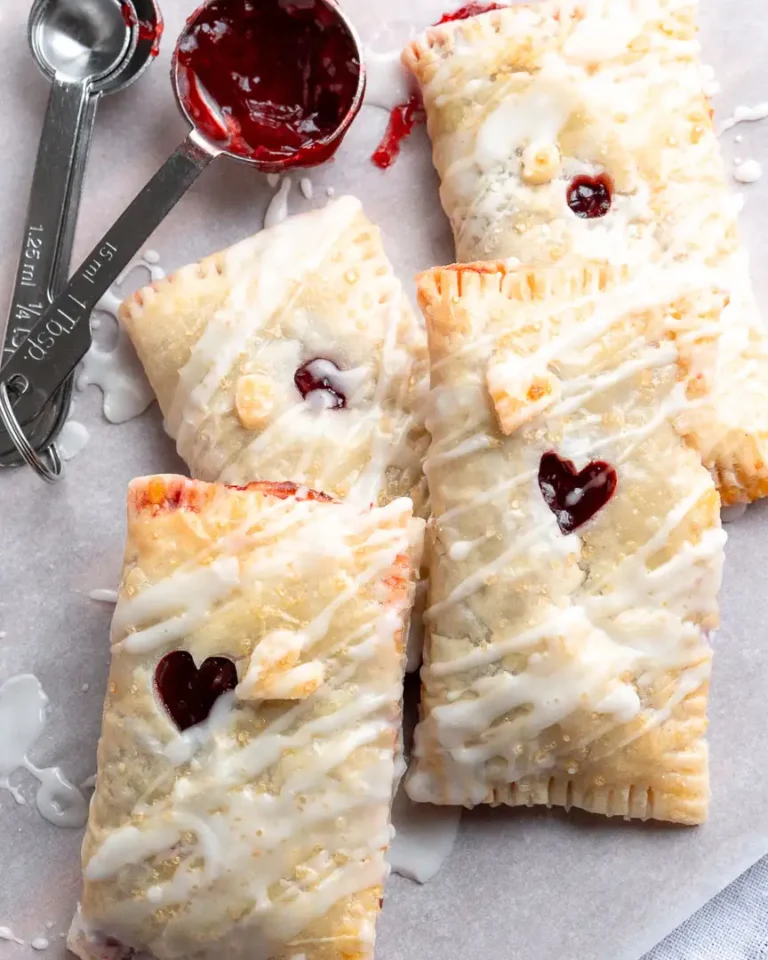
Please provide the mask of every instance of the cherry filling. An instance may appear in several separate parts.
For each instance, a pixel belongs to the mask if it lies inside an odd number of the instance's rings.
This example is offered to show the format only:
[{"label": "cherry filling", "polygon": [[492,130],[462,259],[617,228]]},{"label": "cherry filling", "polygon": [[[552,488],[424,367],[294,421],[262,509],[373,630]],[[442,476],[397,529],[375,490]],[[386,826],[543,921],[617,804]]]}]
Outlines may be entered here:
[{"label": "cherry filling", "polygon": [[310,394],[316,391],[326,391],[326,409],[338,409],[345,408],[347,403],[346,395],[331,379],[334,371],[340,372],[336,364],[323,358],[315,358],[297,369],[294,379],[295,384],[304,399]]},{"label": "cherry filling", "polygon": [[299,163],[314,165],[329,159],[354,116],[355,105],[359,103],[362,70],[355,41],[339,16],[322,0],[260,0],[253,2],[215,0],[201,7],[175,57],[181,74],[181,99],[193,122],[212,140],[225,143],[230,151],[266,164]]},{"label": "cherry filling", "polygon": [[504,9],[506,5],[493,2],[471,2],[453,12],[444,14],[436,25],[467,19],[487,12]]},{"label": "cherry filling", "polygon": [[565,535],[570,534],[587,522],[610,501],[617,487],[617,474],[614,468],[606,462],[598,461],[591,462],[579,473],[572,462],[562,459],[551,450],[541,458],[538,481],[543,498],[556,518],[561,532]]},{"label": "cherry filling", "polygon": [[159,696],[177,727],[183,731],[207,719],[217,699],[223,694],[235,688],[238,682],[235,664],[225,657],[214,657],[206,659],[198,670],[191,654],[187,651],[173,651],[161,659],[155,670],[155,685]]},{"label": "cherry filling", "polygon": [[604,217],[611,208],[613,189],[612,181],[607,174],[602,174],[595,177],[584,175],[575,177],[569,185],[567,195],[567,204],[574,214],[583,219],[592,219]]}]

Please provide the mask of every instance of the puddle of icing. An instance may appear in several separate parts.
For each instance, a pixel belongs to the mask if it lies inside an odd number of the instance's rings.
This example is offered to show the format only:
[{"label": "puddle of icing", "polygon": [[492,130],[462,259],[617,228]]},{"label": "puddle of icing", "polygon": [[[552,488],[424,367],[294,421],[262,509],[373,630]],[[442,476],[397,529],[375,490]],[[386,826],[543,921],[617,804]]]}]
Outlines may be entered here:
[{"label": "puddle of icing", "polygon": [[460,807],[440,807],[428,804],[416,804],[409,799],[401,784],[395,798],[392,811],[392,819],[395,835],[389,850],[388,859],[393,872],[422,884],[432,879],[440,870],[452,851],[458,834],[462,811]]},{"label": "puddle of icing", "polygon": [[47,949],[50,945],[48,939],[44,937],[38,937],[30,942],[30,946],[33,950],[38,951],[43,951]]},{"label": "puddle of icing", "polygon": [[12,942],[22,946],[25,945],[25,941],[16,937],[12,930],[5,926],[0,926],[0,940],[5,941]]},{"label": "puddle of icing", "polygon": [[269,228],[278,225],[286,220],[288,216],[288,199],[292,185],[292,180],[288,177],[284,177],[280,183],[279,187],[270,202],[265,215],[264,227]]},{"label": "puddle of icing", "polygon": [[80,453],[87,443],[89,438],[89,434],[87,428],[82,424],[74,420],[68,420],[64,425],[56,442],[57,449],[62,459],[66,461],[70,460]]},{"label": "puddle of icing", "polygon": [[10,784],[10,777],[21,768],[27,770],[39,783],[36,798],[37,808],[43,817],[55,826],[76,828],[84,825],[87,817],[87,804],[82,794],[63,774],[57,767],[37,768],[27,756],[44,730],[48,699],[38,679],[29,673],[7,679],[0,687],[0,788],[8,790],[19,805],[26,801],[18,789]]},{"label": "puddle of icing", "polygon": [[116,604],[118,599],[118,594],[116,590],[112,589],[94,589],[88,593],[89,598],[95,601],[107,603]]},{"label": "puddle of icing", "polygon": [[739,183],[750,184],[757,182],[762,176],[763,171],[761,163],[754,159],[748,159],[741,161],[737,161],[733,171],[733,176]]},{"label": "puddle of icing", "polygon": [[[90,385],[98,386],[103,394],[103,413],[111,423],[123,423],[143,413],[155,398],[126,332],[117,324],[117,342],[113,349],[106,350],[95,341],[83,361],[77,381],[78,390],[84,390]],[[117,311],[123,299],[131,291],[122,289],[130,277],[137,271],[147,272],[147,281],[154,282],[165,277],[165,272],[159,265],[159,255],[154,251],[148,250],[132,261],[113,286],[100,300],[96,309],[111,316],[117,322]],[[102,322],[96,315],[91,322],[96,330]]]},{"label": "puddle of icing", "polygon": [[749,505],[742,503],[721,508],[721,520],[723,524],[728,524],[736,521],[742,517],[747,511]]},{"label": "puddle of icing", "polygon": [[365,46],[366,80],[365,104],[383,109],[389,112],[395,107],[409,100],[413,91],[411,78],[407,70],[401,63],[403,49],[409,40],[415,36],[417,30],[413,24],[405,21],[397,21],[385,26],[374,35]]}]

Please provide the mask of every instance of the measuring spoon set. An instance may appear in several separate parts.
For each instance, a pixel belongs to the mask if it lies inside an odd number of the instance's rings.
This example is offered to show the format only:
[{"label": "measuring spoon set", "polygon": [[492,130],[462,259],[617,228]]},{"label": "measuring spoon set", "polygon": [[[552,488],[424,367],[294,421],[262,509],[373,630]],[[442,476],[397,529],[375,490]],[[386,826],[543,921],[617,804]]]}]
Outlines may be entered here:
[{"label": "measuring spoon set", "polygon": [[[70,411],[74,370],[92,344],[90,313],[140,248],[213,159],[223,155],[249,164],[262,172],[274,173],[293,166],[312,166],[331,157],[361,107],[365,85],[365,72],[355,31],[332,0],[261,0],[259,30],[233,30],[239,19],[254,18],[251,0],[208,0],[189,18],[173,52],[171,78],[175,99],[192,129],[67,282],[82,185],[98,102],[102,97],[122,90],[139,77],[156,55],[164,21],[154,0],[35,0],[29,17],[28,38],[34,58],[52,85],[36,162],[19,263],[0,360],[0,466],[29,465],[44,481],[55,482],[63,472],[55,441]],[[258,44],[270,44],[269,30],[289,17],[300,21],[301,34],[291,35],[289,49],[320,44],[317,63],[342,58],[350,82],[332,87],[324,75],[313,97],[326,113],[318,126],[316,106],[311,124],[302,124],[302,148],[279,149],[262,139],[273,131],[273,121],[248,124],[253,101],[232,104],[227,77],[241,76],[246,62],[264,60]],[[228,23],[237,43],[203,43]],[[285,63],[273,57],[269,65],[282,89]],[[306,64],[297,60],[293,72],[305,71]]]}]

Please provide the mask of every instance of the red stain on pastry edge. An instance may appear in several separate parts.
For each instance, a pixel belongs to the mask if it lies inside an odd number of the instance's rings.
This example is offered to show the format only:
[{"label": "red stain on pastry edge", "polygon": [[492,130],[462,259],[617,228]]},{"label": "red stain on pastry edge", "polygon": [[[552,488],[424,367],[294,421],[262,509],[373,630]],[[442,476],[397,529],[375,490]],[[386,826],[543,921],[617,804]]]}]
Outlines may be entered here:
[{"label": "red stain on pastry edge", "polygon": [[173,651],[162,658],[157,665],[155,672],[155,685],[157,693],[176,726],[183,731],[207,719],[215,703],[221,695],[235,688],[238,681],[235,664],[229,659],[222,657],[207,658],[198,669],[191,654],[187,651]]},{"label": "red stain on pastry edge", "polygon": [[129,508],[136,513],[149,512],[156,516],[161,513],[171,513],[178,510],[187,510],[196,513],[202,511],[211,500],[222,490],[232,490],[242,492],[252,491],[283,500],[293,498],[299,501],[336,502],[334,498],[324,493],[289,482],[256,481],[243,486],[204,483],[177,476],[157,476],[134,482],[129,489]]},{"label": "red stain on pastry edge", "polygon": [[569,535],[586,523],[609,502],[615,492],[618,480],[616,470],[608,463],[594,460],[579,472],[572,461],[561,459],[553,450],[543,455],[540,464],[538,480],[543,498],[556,518],[561,532],[565,535]]},{"label": "red stain on pastry edge", "polygon": [[372,161],[382,169],[387,169],[395,162],[401,151],[403,142],[412,134],[416,126],[426,121],[426,115],[420,94],[414,94],[407,102],[396,106],[391,111],[386,131],[380,143],[372,156]]},{"label": "red stain on pastry edge", "polygon": [[575,215],[584,219],[592,219],[604,217],[611,208],[614,187],[611,179],[606,173],[593,177],[585,175],[575,177],[568,186],[567,197],[568,206]]}]

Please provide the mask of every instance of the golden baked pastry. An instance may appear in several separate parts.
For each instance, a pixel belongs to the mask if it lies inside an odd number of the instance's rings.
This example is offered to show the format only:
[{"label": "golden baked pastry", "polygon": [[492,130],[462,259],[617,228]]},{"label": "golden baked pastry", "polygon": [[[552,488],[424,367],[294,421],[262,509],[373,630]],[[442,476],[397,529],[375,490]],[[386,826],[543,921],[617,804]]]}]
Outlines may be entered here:
[{"label": "golden baked pastry", "polygon": [[411,519],[411,501],[402,498],[380,508],[361,509],[286,483],[257,483],[238,490],[169,475],[133,481],[128,496],[128,535],[123,576],[111,633],[112,659],[98,754],[97,782],[83,848],[85,882],[81,910],[68,945],[83,960],[133,957],[136,949],[160,960],[216,960],[259,956],[273,960],[370,960],[386,869],[385,855],[390,839],[389,810],[398,763],[404,647],[423,522]]},{"label": "golden baked pastry", "polygon": [[418,512],[424,513],[422,462],[426,439],[417,404],[426,387],[426,347],[423,326],[412,310],[384,252],[379,234],[354,198],[344,197],[319,210],[297,216],[137,292],[124,303],[119,315],[134,344],[165,416],[166,427],[195,478],[240,485],[256,480],[293,481],[361,504],[384,503],[403,495],[412,495]]},{"label": "golden baked pastry", "polygon": [[713,479],[681,435],[681,424],[707,392],[708,353],[715,349],[723,295],[713,287],[666,289],[671,274],[644,288],[627,269],[595,264],[532,271],[487,263],[430,271],[420,278],[419,293],[428,328],[433,383],[426,421],[433,439],[425,465],[433,511],[429,537],[430,579],[422,705],[407,789],[414,800],[439,804],[562,805],[610,815],[696,824],[706,818],[708,795],[706,708],[711,656],[709,633],[718,623],[717,600],[725,541]]},{"label": "golden baked pastry", "polygon": [[701,286],[713,280],[728,291],[729,302],[716,362],[718,370],[709,407],[698,419],[693,436],[706,466],[715,476],[724,504],[752,500],[768,494],[768,342],[754,299],[746,258],[737,236],[737,201],[730,193],[703,83],[694,4],[689,0],[578,0],[566,4],[544,0],[434,27],[408,47],[403,57],[418,79],[423,94],[444,207],[453,225],[458,259],[464,262],[510,258],[527,266],[548,263],[576,264],[583,258],[629,264],[651,284],[658,266],[685,262],[699,270]]}]

